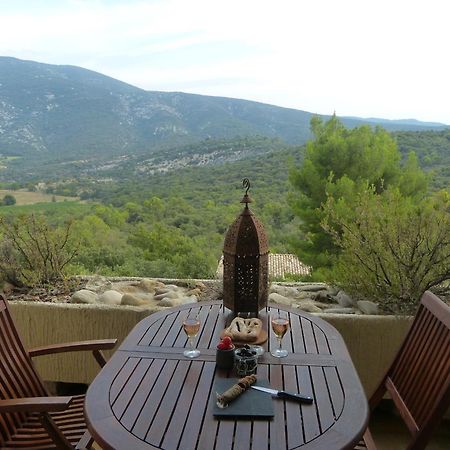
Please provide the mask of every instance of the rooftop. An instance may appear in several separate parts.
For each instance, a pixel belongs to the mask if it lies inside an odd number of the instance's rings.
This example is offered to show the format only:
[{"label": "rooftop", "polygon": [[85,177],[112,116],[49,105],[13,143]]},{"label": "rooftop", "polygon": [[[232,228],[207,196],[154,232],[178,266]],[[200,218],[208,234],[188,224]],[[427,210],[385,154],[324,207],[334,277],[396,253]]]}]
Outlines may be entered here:
[{"label": "rooftop", "polygon": [[[275,254],[269,253],[269,277],[272,279],[284,279],[288,275],[308,275],[310,272],[310,268],[301,262],[295,254]],[[216,272],[216,278],[223,278],[223,255],[219,262]]]}]

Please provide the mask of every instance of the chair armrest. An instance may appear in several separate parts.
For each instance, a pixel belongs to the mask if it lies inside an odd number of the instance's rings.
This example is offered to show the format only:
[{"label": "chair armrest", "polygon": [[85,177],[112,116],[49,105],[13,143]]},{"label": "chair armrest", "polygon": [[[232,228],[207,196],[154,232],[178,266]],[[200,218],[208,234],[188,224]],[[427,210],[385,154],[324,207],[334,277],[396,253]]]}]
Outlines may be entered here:
[{"label": "chair armrest", "polygon": [[368,450],[377,450],[377,448],[369,428],[367,428],[363,436],[364,443],[367,449]]},{"label": "chair armrest", "polygon": [[91,449],[94,442],[94,440],[89,431],[86,431],[79,441],[75,447],[75,450],[84,450]]},{"label": "chair armrest", "polygon": [[61,397],[27,397],[15,399],[0,400],[0,413],[39,413],[39,419],[57,449],[73,449],[72,445],[62,432],[58,428],[49,413],[52,412],[60,412],[68,409],[73,399],[71,396]]},{"label": "chair armrest", "polygon": [[74,398],[70,396],[56,396],[54,397],[27,397],[15,399],[0,400],[0,413],[32,412],[50,412],[63,411],[67,409]]},{"label": "chair armrest", "polygon": [[46,346],[38,347],[29,350],[28,352],[31,357],[33,357],[63,352],[82,351],[107,350],[114,348],[117,342],[117,339],[106,339],[104,340],[99,340],[83,341],[60,344],[54,344]]},{"label": "chair armrest", "polygon": [[63,352],[82,351],[92,351],[94,356],[100,367],[104,367],[106,360],[101,350],[108,350],[114,348],[117,342],[117,339],[106,339],[104,340],[100,340],[84,341],[61,344],[55,344],[32,349],[28,352],[31,357],[39,356]]}]

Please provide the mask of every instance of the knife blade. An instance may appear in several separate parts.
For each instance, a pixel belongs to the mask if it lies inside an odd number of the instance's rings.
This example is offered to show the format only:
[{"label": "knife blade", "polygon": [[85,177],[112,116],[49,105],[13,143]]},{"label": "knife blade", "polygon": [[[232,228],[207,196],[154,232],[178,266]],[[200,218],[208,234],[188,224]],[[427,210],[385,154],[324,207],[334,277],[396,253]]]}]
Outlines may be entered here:
[{"label": "knife blade", "polygon": [[297,401],[307,403],[312,403],[314,398],[300,394],[290,393],[285,391],[279,390],[258,386],[256,386],[252,385],[251,388],[267,393],[268,393],[279,398],[296,400]]}]

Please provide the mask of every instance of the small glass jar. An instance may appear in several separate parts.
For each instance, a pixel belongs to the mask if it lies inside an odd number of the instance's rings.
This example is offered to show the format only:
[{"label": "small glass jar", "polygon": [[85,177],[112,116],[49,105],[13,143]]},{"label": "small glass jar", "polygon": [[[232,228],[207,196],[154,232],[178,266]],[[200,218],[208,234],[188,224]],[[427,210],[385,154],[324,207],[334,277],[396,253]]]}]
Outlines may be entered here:
[{"label": "small glass jar", "polygon": [[234,365],[235,369],[237,375],[242,377],[256,373],[257,363],[257,354],[255,350],[252,350],[248,345],[236,350],[235,353]]}]

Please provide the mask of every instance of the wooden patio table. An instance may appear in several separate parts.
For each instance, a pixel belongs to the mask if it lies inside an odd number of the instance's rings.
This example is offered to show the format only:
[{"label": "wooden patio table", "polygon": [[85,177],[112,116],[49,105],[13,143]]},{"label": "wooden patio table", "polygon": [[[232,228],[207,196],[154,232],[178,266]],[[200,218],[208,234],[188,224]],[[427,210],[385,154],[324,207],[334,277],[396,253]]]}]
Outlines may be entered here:
[{"label": "wooden patio table", "polygon": [[[97,442],[105,449],[135,450],[140,449],[270,450],[281,449],[322,449],[327,450],[351,448],[358,442],[366,427],[369,413],[366,397],[343,340],[335,328],[326,322],[300,310],[274,305],[259,314],[270,336],[264,346],[266,353],[259,358],[257,376],[268,379],[272,388],[309,395],[314,398],[313,404],[273,398],[274,418],[218,419],[213,416],[214,381],[218,378],[236,377],[233,371],[218,370],[215,366],[215,355],[220,333],[231,320],[231,313],[218,301],[196,303],[152,314],[137,324],[88,389],[85,408],[89,428]],[[283,347],[290,351],[286,358],[275,358],[268,351],[278,344],[268,322],[268,313],[278,309],[289,313],[291,327],[283,339]],[[198,313],[201,321],[201,328],[195,344],[202,354],[193,360],[184,357],[183,352],[188,344],[180,323],[189,312]]]}]

